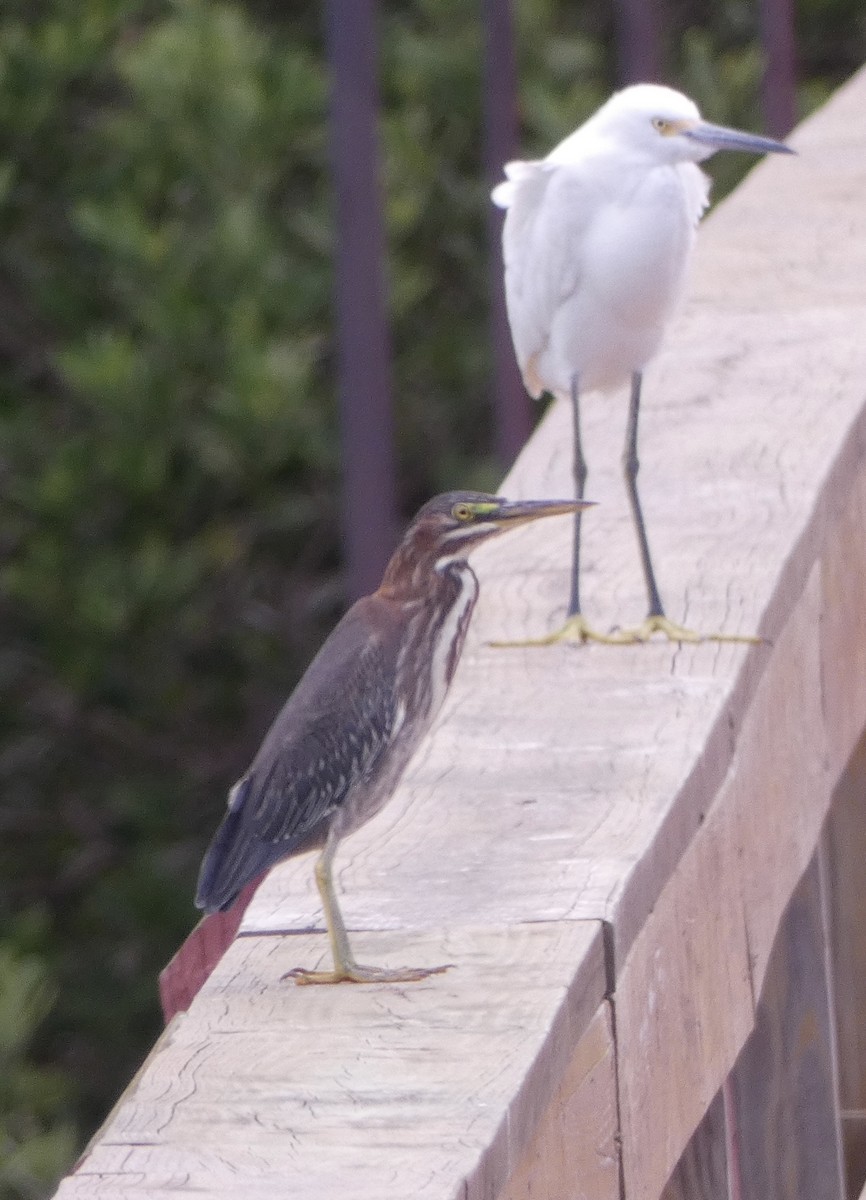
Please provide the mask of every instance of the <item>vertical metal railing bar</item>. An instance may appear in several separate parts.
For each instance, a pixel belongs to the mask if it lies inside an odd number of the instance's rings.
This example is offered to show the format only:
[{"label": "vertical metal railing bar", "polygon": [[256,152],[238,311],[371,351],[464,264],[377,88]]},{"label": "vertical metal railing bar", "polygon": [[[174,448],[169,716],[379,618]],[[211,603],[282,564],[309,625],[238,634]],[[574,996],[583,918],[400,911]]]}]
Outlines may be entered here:
[{"label": "vertical metal railing bar", "polygon": [[325,0],[325,22],[330,75],[332,168],[337,232],[335,274],[337,365],[343,472],[342,501],[344,554],[348,599],[353,599],[376,588],[396,538],[396,477],[391,376],[391,353],[385,283],[386,244],[379,167],[376,0]]},{"label": "vertical metal railing bar", "polygon": [[771,136],[784,137],[792,129],[796,121],[796,50],[793,0],[759,0],[761,38],[765,61],[765,67],[762,88],[762,103],[766,130]]},{"label": "vertical metal railing bar", "polygon": [[[501,179],[503,164],[515,157],[518,143],[518,83],[515,38],[511,0],[482,0],[482,18],[484,26],[483,88],[484,168],[487,185],[492,186]],[[493,366],[492,397],[495,426],[495,449],[502,469],[509,467],[530,435],[532,427],[531,403],[524,388],[516,362],[508,323],[504,290],[501,246],[502,212],[491,203],[487,207],[490,319]]]},{"label": "vertical metal railing bar", "polygon": [[617,44],[617,78],[620,85],[641,82],[662,82],[662,60],[660,30],[659,24],[661,17],[657,0],[617,0],[616,6]]}]

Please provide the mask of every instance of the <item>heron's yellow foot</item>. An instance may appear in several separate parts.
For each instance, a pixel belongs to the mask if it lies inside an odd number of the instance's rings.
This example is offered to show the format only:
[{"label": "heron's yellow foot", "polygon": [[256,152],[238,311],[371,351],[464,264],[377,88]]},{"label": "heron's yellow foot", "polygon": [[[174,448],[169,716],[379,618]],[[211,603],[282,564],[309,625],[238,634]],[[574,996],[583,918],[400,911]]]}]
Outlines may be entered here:
[{"label": "heron's yellow foot", "polygon": [[631,644],[649,641],[657,633],[664,635],[668,640],[681,643],[698,644],[704,642],[758,644],[764,640],[757,636],[719,633],[703,634],[673,622],[662,614],[649,615],[639,626],[621,631],[619,639],[621,643]]},{"label": "heron's yellow foot", "polygon": [[489,644],[496,648],[511,647],[548,646],[563,642],[575,642],[581,644],[592,641],[604,644],[624,644],[639,640],[621,631],[613,631],[609,633],[603,633],[593,628],[581,613],[571,615],[559,630],[539,638],[510,641],[494,641]]},{"label": "heron's yellow foot", "polygon": [[417,981],[447,971],[452,964],[448,964],[431,968],[401,968],[391,969],[366,966],[352,962],[332,971],[309,971],[302,968],[295,968],[281,976],[281,980],[291,979],[296,985],[326,985],[344,983],[397,983]]}]

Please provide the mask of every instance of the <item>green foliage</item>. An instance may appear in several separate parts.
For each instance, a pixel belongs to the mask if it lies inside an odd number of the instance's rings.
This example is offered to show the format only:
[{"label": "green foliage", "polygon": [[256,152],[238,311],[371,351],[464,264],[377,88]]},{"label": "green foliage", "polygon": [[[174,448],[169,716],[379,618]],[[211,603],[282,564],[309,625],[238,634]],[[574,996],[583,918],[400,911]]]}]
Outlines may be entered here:
[{"label": "green foliage", "polygon": [[330,281],[324,71],[308,49],[257,27],[240,8],[194,1],[160,5],[56,2],[3,17],[0,74],[4,195],[0,244],[0,308],[24,314],[1,338],[0,491],[4,553],[0,562],[0,771],[4,787],[2,869],[6,915],[34,902],[46,903],[50,921],[41,947],[62,990],[40,1038],[39,1054],[71,1073],[82,1127],[91,1128],[159,1028],[155,976],[195,920],[191,902],[196,864],[225,793],[275,708],[336,612],[335,429],[325,370]]},{"label": "green foliage", "polygon": [[29,1054],[32,1042],[55,1001],[56,991],[49,982],[47,967],[39,956],[22,954],[10,939],[0,943],[0,1198],[42,1196],[67,1166],[76,1149],[76,1132],[66,1113],[69,1083],[57,1069],[35,1065]]},{"label": "green foliage", "polygon": [[[338,450],[331,372],[331,215],[328,176],[327,83],[315,0],[7,0],[0,12],[0,614],[4,632],[0,647],[0,922],[0,1199],[43,1195],[123,1087],[159,1029],[155,976],[192,925],[194,873],[228,788],[339,609]],[[488,400],[486,197],[482,166],[480,5],[462,0],[382,0],[382,133],[401,480],[406,509],[446,486],[495,485]],[[542,153],[593,110],[614,84],[612,9],[553,0],[516,0],[523,153]],[[755,6],[729,1],[712,9],[683,1],[667,36],[668,77],[695,95],[711,119],[759,128]],[[801,0],[807,108],[863,56],[863,20],[853,0]],[[722,192],[746,164],[732,160],[714,171]]]}]

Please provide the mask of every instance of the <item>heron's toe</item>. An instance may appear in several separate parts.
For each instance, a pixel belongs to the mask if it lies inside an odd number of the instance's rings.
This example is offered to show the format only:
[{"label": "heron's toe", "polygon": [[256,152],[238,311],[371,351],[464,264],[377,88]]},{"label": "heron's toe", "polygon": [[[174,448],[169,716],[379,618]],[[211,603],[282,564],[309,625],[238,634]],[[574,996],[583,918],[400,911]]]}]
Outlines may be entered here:
[{"label": "heron's toe", "polygon": [[347,983],[378,984],[412,982],[445,972],[454,964],[447,964],[430,968],[383,968],[367,966],[353,962],[331,971],[309,971],[298,967],[281,975],[281,981],[289,979],[299,986]]}]

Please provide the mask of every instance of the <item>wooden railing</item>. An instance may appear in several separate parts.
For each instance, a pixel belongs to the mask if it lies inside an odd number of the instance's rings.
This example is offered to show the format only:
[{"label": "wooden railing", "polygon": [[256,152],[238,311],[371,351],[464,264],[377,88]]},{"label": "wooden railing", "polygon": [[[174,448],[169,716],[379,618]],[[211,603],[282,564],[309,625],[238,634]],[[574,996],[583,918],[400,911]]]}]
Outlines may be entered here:
[{"label": "wooden railing", "polygon": [[[185,1012],[177,1014],[58,1197],[154,1198],[185,1190],[208,1197],[475,1200],[817,1199],[858,1196],[866,1177],[866,941],[862,877],[866,843],[866,74],[859,75],[792,138],[800,157],[762,162],[703,228],[689,304],[646,382],[642,488],[669,614],[704,630],[759,631],[765,643],[495,650],[489,641],[538,631],[562,617],[569,556],[568,521],[516,533],[478,553],[483,597],[444,717],[390,806],[346,844],[338,861],[346,915],[359,958],[383,963],[454,964],[446,974],[404,987],[295,988],[280,976],[328,957],[308,857],[273,870],[250,904],[239,933]],[[601,398],[586,406],[590,493],[603,503],[586,518],[586,611],[599,620],[635,621],[644,607],[638,564],[618,467],[625,403]],[[569,492],[569,413],[554,405],[502,488],[506,494],[543,496]]]}]

